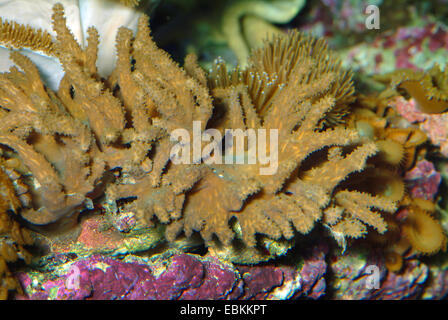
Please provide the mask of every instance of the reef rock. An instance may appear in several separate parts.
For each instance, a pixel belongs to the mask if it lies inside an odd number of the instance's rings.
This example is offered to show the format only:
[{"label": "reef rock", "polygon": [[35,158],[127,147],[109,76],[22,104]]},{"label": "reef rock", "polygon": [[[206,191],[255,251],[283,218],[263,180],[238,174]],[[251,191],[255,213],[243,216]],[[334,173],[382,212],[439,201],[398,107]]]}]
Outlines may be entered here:
[{"label": "reef rock", "polygon": [[324,294],[326,286],[323,276],[326,270],[325,255],[326,249],[316,246],[300,264],[283,266],[246,266],[238,267],[211,256],[202,257],[194,254],[167,253],[148,259],[130,255],[122,260],[97,254],[86,258],[74,258],[69,255],[60,255],[52,259],[53,263],[45,263],[46,270],[19,272],[17,276],[24,290],[24,295],[17,296],[18,299],[47,300],[71,299],[78,300],[85,299],[98,300],[122,299],[139,300],[160,299],[164,300],[173,299],[186,300],[209,299],[279,299],[303,297],[318,298]]},{"label": "reef rock", "polygon": [[335,257],[330,265],[334,277],[333,288],[335,293],[333,298],[345,300],[386,300],[415,299],[420,298],[429,280],[429,269],[427,265],[415,259],[406,260],[402,273],[398,274],[393,272],[388,272],[384,264],[384,260],[380,254],[374,253],[351,252],[351,253]]}]

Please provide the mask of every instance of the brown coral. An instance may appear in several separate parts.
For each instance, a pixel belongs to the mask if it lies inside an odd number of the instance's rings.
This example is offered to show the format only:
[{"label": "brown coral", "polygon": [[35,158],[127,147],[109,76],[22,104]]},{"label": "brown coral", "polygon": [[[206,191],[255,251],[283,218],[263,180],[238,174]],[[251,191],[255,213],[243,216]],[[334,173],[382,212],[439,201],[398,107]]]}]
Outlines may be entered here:
[{"label": "brown coral", "polygon": [[[274,40],[252,56],[249,68],[236,76],[229,76],[225,82],[210,84],[210,79],[198,66],[194,56],[187,56],[183,70],[150,39],[147,17],[141,17],[135,39],[129,29],[120,28],[117,38],[118,63],[109,81],[99,79],[95,64],[99,36],[94,28],[90,29],[87,49],[81,49],[66,26],[61,4],[54,7],[53,24],[57,35],[56,54],[66,73],[56,94],[43,85],[33,64],[19,53],[13,53],[12,57],[22,71],[15,68],[0,76],[0,118],[6,125],[0,131],[5,160],[20,174],[32,197],[31,203],[22,202],[22,217],[35,224],[47,224],[90,206],[101,194],[106,193],[104,207],[108,213],[132,212],[147,226],[154,218],[167,225],[166,238],[171,241],[183,230],[187,236],[198,231],[209,244],[215,236],[224,244],[229,244],[237,231],[247,246],[256,246],[256,234],[264,234],[274,239],[294,237],[295,230],[305,234],[321,219],[342,245],[346,237],[358,238],[366,234],[368,225],[383,234],[388,228],[381,211],[395,211],[394,201],[378,193],[356,189],[356,184],[344,184],[352,175],[366,168],[366,161],[378,151],[376,144],[360,137],[356,131],[339,125],[339,115],[352,100],[353,87],[350,74],[342,70],[322,41],[292,33]],[[272,158],[278,167],[271,175],[261,175],[264,164],[233,163],[229,164],[209,163],[208,158],[225,159],[215,149],[189,158],[191,164],[178,164],[172,161],[170,152],[177,142],[170,139],[170,133],[179,128],[194,136],[196,120],[200,129],[217,128],[225,137],[225,129],[262,130],[278,133],[278,141],[270,140],[267,150],[278,150],[278,159]],[[247,147],[238,155],[235,146],[225,146],[225,152],[234,151],[232,160],[248,158],[252,151]]]},{"label": "brown coral", "polygon": [[137,6],[140,2],[142,0],[119,0],[121,3],[127,6],[133,7]]},{"label": "brown coral", "polygon": [[353,95],[354,91],[351,72],[342,68],[339,60],[330,53],[324,40],[315,38],[293,30],[289,35],[278,35],[269,40],[265,40],[264,47],[253,51],[249,58],[248,67],[241,71],[237,67],[233,72],[228,73],[224,62],[219,59],[214,65],[210,75],[209,84],[210,88],[234,86],[243,82],[247,87],[247,91],[253,104],[260,116],[264,116],[272,106],[274,97],[286,84],[296,65],[306,66],[308,59],[309,76],[298,80],[297,86],[309,85],[322,75],[327,75],[328,87],[320,92],[316,91],[316,96],[307,98],[313,103],[326,95],[334,96],[335,104],[325,115],[322,123],[328,126],[334,126],[345,122],[344,119],[349,113],[348,105],[355,100]]},{"label": "brown coral", "polygon": [[7,47],[19,49],[24,48],[28,48],[35,51],[39,51],[51,56],[54,52],[54,48],[53,41],[51,36],[48,32],[40,30],[35,30],[29,26],[25,26],[20,24],[16,22],[12,22],[4,21],[0,17],[0,42]]},{"label": "brown coral", "polygon": [[349,122],[350,126],[356,128],[362,136],[375,141],[379,149],[378,153],[375,157],[375,162],[385,164],[392,167],[407,170],[413,166],[417,148],[428,139],[424,132],[414,127],[408,127],[402,128],[400,123],[403,119],[393,110],[388,105],[388,100],[380,95],[375,95],[369,96],[359,95]]},{"label": "brown coral", "polygon": [[[0,75],[2,86],[0,90],[1,118],[7,125],[0,129],[0,143],[10,148],[5,155],[10,161],[16,159],[17,170],[22,176],[34,201],[24,204],[21,216],[35,224],[48,224],[77,211],[92,202],[90,201],[102,191],[96,189],[105,171],[106,164],[112,167],[124,154],[123,147],[112,148],[111,146],[119,137],[125,126],[125,113],[121,104],[97,77],[95,65],[98,41],[98,35],[94,29],[89,30],[89,44],[85,50],[81,49],[66,26],[61,5],[55,5],[54,28],[57,32],[56,46],[59,58],[66,72],[57,94],[45,87],[40,78],[37,69],[29,59],[15,52],[10,55],[23,72],[14,67],[7,73]],[[130,148],[127,158],[131,164],[137,155],[133,153],[134,149]],[[140,154],[147,151],[141,149]]]},{"label": "brown coral", "polygon": [[442,71],[441,70],[439,65],[434,65],[431,69],[425,72],[423,71],[417,71],[410,69],[401,69],[385,75],[377,76],[377,80],[388,83],[389,81],[392,88],[404,90],[418,102],[419,107],[422,112],[433,114],[434,113],[441,113],[448,110],[448,70]]},{"label": "brown coral", "polygon": [[402,229],[404,236],[409,242],[415,252],[423,254],[432,254],[441,250],[444,250],[446,245],[446,237],[440,223],[436,220],[427,212],[416,206],[410,208]]},{"label": "brown coral", "polygon": [[[296,33],[281,38],[277,38],[263,50],[255,53],[247,70],[228,76],[221,61],[215,67],[217,73],[210,78],[213,97],[218,105],[211,123],[222,132],[226,129],[277,129],[279,138],[278,172],[271,176],[259,175],[260,164],[236,164],[198,165],[200,170],[191,181],[197,181],[189,192],[181,215],[176,213],[175,220],[167,226],[167,236],[171,241],[183,228],[188,236],[197,230],[208,243],[215,234],[222,243],[229,244],[233,237],[232,226],[241,232],[243,241],[250,246],[256,245],[255,233],[265,234],[275,239],[293,237],[294,229],[307,234],[321,217],[323,210],[330,205],[340,208],[340,216],[330,228],[335,228],[341,236],[361,237],[366,231],[364,223],[384,233],[386,226],[379,213],[373,211],[374,207],[389,211],[395,208],[391,201],[363,193],[337,189],[339,183],[351,173],[363,169],[366,159],[377,151],[373,143],[362,144],[356,132],[343,128],[329,129],[319,132],[321,120],[336,106],[349,102],[353,91],[349,75],[340,70],[336,60],[326,58],[328,53],[323,43]],[[136,69],[134,79],[136,88],[146,86],[140,65],[154,63],[148,70],[162,71],[163,75],[179,74],[168,61],[160,63],[166,59],[164,53],[158,61],[142,61],[139,51],[145,48],[138,44],[140,37],[145,37],[140,29],[133,47]],[[331,148],[309,163],[309,170],[296,171],[311,153],[333,145],[352,146],[350,153],[339,148]],[[192,65],[190,57],[185,68],[198,84],[205,84],[205,75]],[[164,86],[169,88],[184,77],[181,73],[176,81],[160,78]],[[167,103],[162,100],[155,107],[163,113],[167,105],[179,105],[175,101]],[[191,130],[191,121],[199,119],[191,118],[183,123],[176,119],[169,120]],[[190,166],[172,165],[165,176],[173,170],[193,170]],[[133,186],[115,186],[114,189],[137,189]],[[120,197],[131,197],[134,192],[128,192]],[[138,199],[132,206],[142,208]],[[250,151],[246,149],[246,155],[233,155],[243,159]],[[192,106],[184,105],[182,109],[191,110]],[[311,56],[306,56],[305,52],[313,52]]]},{"label": "brown coral", "polygon": [[433,202],[424,199],[412,198],[406,194],[403,179],[405,172],[412,168],[417,154],[417,150],[427,139],[426,135],[420,130],[410,125],[389,106],[388,89],[379,95],[363,96],[358,96],[357,102],[349,123],[353,127],[357,128],[361,135],[375,141],[379,147],[380,152],[367,163],[372,166],[364,171],[362,177],[367,178],[368,186],[388,186],[383,194],[398,202],[400,209],[397,214],[386,218],[389,227],[387,232],[383,235],[370,235],[368,241],[384,249],[386,265],[389,271],[399,272],[403,265],[403,259],[408,252],[423,254],[433,254],[445,248],[446,238],[439,221],[429,213],[436,211]]},{"label": "brown coral", "polygon": [[[168,237],[177,233],[183,224],[188,235],[194,230],[199,231],[207,241],[215,234],[226,244],[233,238],[227,222],[236,219],[244,241],[249,246],[255,245],[255,233],[262,233],[276,239],[281,236],[292,238],[294,229],[307,234],[321,217],[323,210],[330,205],[340,208],[340,216],[330,228],[343,237],[360,237],[366,233],[364,223],[374,227],[381,233],[387,229],[380,215],[371,209],[376,208],[393,211],[393,203],[368,194],[345,190],[338,190],[338,184],[351,173],[362,170],[368,157],[377,152],[373,143],[361,144],[356,132],[342,128],[329,129],[319,132],[322,121],[333,118],[353,99],[351,95],[353,91],[349,74],[341,70],[337,61],[333,59],[322,42],[293,32],[289,35],[277,38],[252,55],[248,69],[228,75],[222,62],[218,61],[210,81],[214,96],[218,101],[222,117],[214,120],[213,124],[219,128],[245,129],[278,129],[279,139],[278,172],[272,176],[259,176],[257,165],[221,165],[208,169],[204,185],[202,180],[192,191],[185,206],[183,218],[168,227]],[[326,151],[307,163],[308,156],[316,151],[327,147]],[[341,146],[353,145],[351,153],[336,147],[328,148],[336,145]],[[209,211],[210,205],[222,202],[217,211]],[[309,169],[297,171],[303,161]],[[228,195],[226,201],[218,200],[223,195]],[[217,217],[223,217],[218,226]]]},{"label": "brown coral", "polygon": [[403,260],[408,254],[412,255],[416,254],[421,255],[431,255],[435,254],[441,250],[445,251],[446,247],[446,236],[440,223],[435,216],[435,206],[431,201],[417,198],[412,199],[406,196],[401,202],[401,207],[398,213],[399,218],[388,224],[393,226],[392,230],[393,232],[382,237],[378,237],[375,241],[381,245],[386,245],[385,249],[386,267],[393,272],[399,272],[403,264]]},{"label": "brown coral", "polygon": [[20,203],[15,194],[14,187],[7,174],[0,168],[0,300],[8,299],[8,292],[17,291],[21,292],[21,287],[10,271],[7,264],[15,261],[20,258],[30,263],[30,256],[24,247],[33,243],[33,241],[28,231],[20,227],[17,221],[15,221],[9,216],[8,211],[13,211],[17,209]]}]

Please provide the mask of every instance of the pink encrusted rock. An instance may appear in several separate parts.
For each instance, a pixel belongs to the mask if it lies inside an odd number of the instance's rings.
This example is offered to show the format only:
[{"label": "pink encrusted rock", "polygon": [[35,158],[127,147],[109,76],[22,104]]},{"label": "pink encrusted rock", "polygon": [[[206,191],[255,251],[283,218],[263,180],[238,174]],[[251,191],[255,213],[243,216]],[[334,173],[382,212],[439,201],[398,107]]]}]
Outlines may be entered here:
[{"label": "pink encrusted rock", "polygon": [[[343,64],[358,72],[369,75],[388,73],[400,68],[409,68],[417,70],[426,70],[432,67],[435,62],[444,65],[448,51],[448,29],[445,22],[435,20],[431,15],[421,14],[416,15],[411,19],[401,22],[385,19],[391,12],[381,11],[386,1],[378,0],[321,0],[313,2],[310,6],[308,14],[301,17],[300,30],[317,36],[326,38],[330,46],[336,48],[341,56]],[[381,12],[380,30],[374,30],[366,28],[366,20],[369,15],[365,10],[368,5],[378,5]],[[410,4],[406,10],[419,12],[414,5]],[[352,46],[347,48],[347,43],[357,43]]]},{"label": "pink encrusted rock", "polygon": [[390,105],[394,107],[401,116],[411,123],[418,125],[421,130],[425,132],[432,144],[440,147],[440,152],[446,157],[448,157],[448,113],[436,114],[428,114],[420,111],[414,99],[407,100],[403,97],[400,96],[390,101]]},{"label": "pink encrusted rock", "polygon": [[446,30],[440,26],[433,23],[430,23],[423,27],[405,27],[399,28],[395,34],[391,35],[388,41],[393,43],[394,42],[402,44],[397,47],[395,52],[396,60],[396,68],[412,68],[418,70],[418,64],[412,59],[418,54],[425,50],[425,49],[431,52],[434,52],[440,49],[448,49],[448,34]]},{"label": "pink encrusted rock", "polygon": [[[236,288],[239,280],[236,270],[231,266],[209,258],[201,258],[195,255],[179,254],[168,258],[151,263],[145,264],[137,262],[126,262],[108,257],[96,255],[76,261],[68,267],[64,265],[53,270],[52,274],[19,273],[18,278],[30,299],[77,299],[108,300],[113,299],[140,300],[197,299],[223,299]],[[54,274],[61,275],[54,280]],[[43,276],[45,281],[38,280]]]},{"label": "pink encrusted rock", "polygon": [[325,257],[329,250],[326,245],[319,245],[312,249],[305,261],[300,272],[302,279],[302,285],[301,296],[306,296],[310,298],[315,299],[319,298],[325,294],[326,287],[326,283],[324,277],[326,273],[327,269],[327,265],[325,261]]},{"label": "pink encrusted rock", "polygon": [[436,300],[446,299],[448,296],[448,262],[445,258],[445,263],[438,265],[431,266],[429,267],[431,275],[429,278],[428,285],[424,289],[424,291],[422,295],[422,299],[429,299],[433,300],[438,299]]},{"label": "pink encrusted rock", "polygon": [[425,114],[418,109],[416,101],[413,99],[406,100],[403,96],[398,96],[393,99],[389,102],[391,106],[393,106],[402,117],[411,123],[417,123],[422,122],[426,120]]},{"label": "pink encrusted rock", "polygon": [[244,283],[244,295],[240,298],[245,299],[261,299],[265,298],[267,294],[273,289],[282,285],[284,280],[284,273],[289,271],[288,268],[277,268],[274,266],[265,265],[267,266],[242,266],[238,268],[241,274],[242,279]]},{"label": "pink encrusted rock", "polygon": [[180,297],[180,299],[192,300],[219,299],[225,299],[231,294],[238,296],[242,294],[241,281],[237,272],[231,265],[224,264],[215,258],[211,258],[206,260],[202,260],[203,270],[204,270],[203,279],[199,286],[196,287],[190,286],[185,290]]},{"label": "pink encrusted rock", "polygon": [[[406,260],[402,271],[399,274],[387,271],[381,254],[373,252],[368,254],[354,253],[352,252],[347,254],[334,257],[333,261],[330,265],[334,278],[333,287],[335,294],[334,299],[353,300],[392,300],[413,299],[420,298],[429,281],[429,269],[427,265],[416,259]],[[377,277],[375,282],[372,276]]]},{"label": "pink encrusted rock", "polygon": [[414,198],[420,198],[433,201],[438,191],[439,186],[441,182],[441,174],[435,170],[433,163],[426,160],[422,160],[417,162],[414,168],[405,174],[405,181],[410,194]]},{"label": "pink encrusted rock", "polygon": [[244,284],[244,295],[239,298],[246,299],[263,299],[276,300],[304,298],[317,299],[325,295],[326,289],[326,282],[324,276],[326,274],[327,266],[325,259],[328,249],[327,245],[319,244],[304,252],[301,252],[303,263],[299,268],[295,265],[287,266],[263,265],[265,266],[242,266],[238,267]]},{"label": "pink encrusted rock", "polygon": [[371,294],[367,299],[396,300],[415,299],[420,297],[425,287],[428,277],[428,266],[415,259],[405,262],[404,270],[402,273],[398,274],[392,272],[388,272],[387,276],[379,289],[371,292]]},{"label": "pink encrusted rock", "polygon": [[448,51],[448,30],[442,25],[436,24],[426,21],[422,21],[423,26],[406,26],[391,30],[381,34],[369,43],[361,43],[349,48],[347,52],[344,52],[344,64],[352,67],[353,69],[370,75],[375,74],[382,74],[402,68],[408,68],[416,70],[426,70],[432,67],[434,63],[442,63]]},{"label": "pink encrusted rock", "polygon": [[[164,254],[147,261],[133,256],[121,260],[100,255],[96,255],[51,267],[47,273],[33,271],[17,273],[17,276],[28,296],[16,298],[40,299],[86,299],[99,300],[122,299],[139,300],[154,299],[161,300],[178,299],[183,300],[222,299],[284,299],[301,297],[318,298],[325,294],[326,285],[323,277],[326,270],[325,256],[327,248],[316,247],[305,255],[303,262],[299,265],[291,265],[235,266],[211,256],[202,257],[194,254]],[[64,258],[56,260],[64,263]]]}]

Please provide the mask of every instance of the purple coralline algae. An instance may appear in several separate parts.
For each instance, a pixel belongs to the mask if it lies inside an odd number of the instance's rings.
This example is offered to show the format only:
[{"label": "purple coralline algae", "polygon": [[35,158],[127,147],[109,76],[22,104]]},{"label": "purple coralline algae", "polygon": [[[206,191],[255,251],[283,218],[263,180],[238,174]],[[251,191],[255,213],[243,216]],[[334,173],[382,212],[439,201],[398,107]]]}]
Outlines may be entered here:
[{"label": "purple coralline algae", "polygon": [[[362,252],[351,250],[344,254],[330,257],[327,245],[317,245],[311,249],[300,253],[300,263],[275,263],[253,266],[235,265],[210,255],[203,256],[169,251],[151,258],[145,258],[129,255],[123,259],[101,255],[94,255],[82,258],[78,258],[61,254],[47,261],[45,270],[22,271],[16,274],[24,290],[25,295],[15,297],[19,299],[44,300],[110,300],[114,299],[131,300],[221,300],[278,300],[303,298],[318,299],[325,296],[331,299],[377,299],[381,300],[400,299],[442,299],[448,295],[448,268],[444,266],[430,266],[412,257],[406,258],[403,270],[398,274],[387,271],[382,254],[378,252]],[[328,272],[330,272],[331,281],[327,283]]]},{"label": "purple coralline algae", "polygon": [[415,259],[404,262],[406,263],[403,273],[398,274],[390,271],[379,289],[371,292],[366,298],[370,299],[393,300],[415,299],[420,297],[428,281],[428,275],[429,273],[428,266]]},{"label": "purple coralline algae", "polygon": [[432,265],[428,268],[430,268],[431,276],[428,284],[423,293],[421,297],[423,299],[429,299],[433,300],[438,299],[438,300],[442,299],[446,299],[448,296],[448,261],[443,264],[439,265]]},{"label": "purple coralline algae", "polygon": [[[309,14],[299,26],[301,30],[315,35],[319,37],[325,37],[330,45],[336,49],[344,65],[364,75],[382,74],[394,71],[400,68],[409,68],[417,70],[426,70],[432,67],[434,63],[445,64],[448,51],[448,27],[429,14],[416,14],[419,9],[412,5],[405,9],[407,13],[399,12],[392,14],[388,2],[380,0],[321,0],[312,5]],[[373,11],[365,11],[368,5],[378,6],[379,12],[379,29],[370,29],[365,25]]]},{"label": "purple coralline algae", "polygon": [[406,173],[404,177],[409,194],[414,198],[420,198],[428,200],[434,201],[440,185],[441,181],[441,174],[438,172],[436,170],[433,163],[426,160],[421,160],[416,163],[414,168]]},{"label": "purple coralline algae", "polygon": [[[99,255],[77,260],[68,267],[64,265],[60,269],[56,268],[47,279],[45,274],[33,273],[19,273],[18,277],[30,299],[76,299],[109,300],[113,299],[134,300],[142,300],[193,299],[223,299],[238,287],[238,277],[236,271],[230,266],[211,259],[200,259],[192,255],[184,254],[179,254],[152,264],[146,264],[135,261],[128,262]],[[55,274],[61,274],[55,278]]]},{"label": "purple coralline algae", "polygon": [[298,268],[290,266],[276,266],[272,265],[260,266],[243,266],[237,267],[240,273],[244,283],[244,295],[241,299],[261,299],[278,300],[304,298],[317,299],[324,296],[326,291],[326,282],[324,276],[327,270],[327,265],[325,261],[326,254],[328,253],[328,247],[323,245],[318,245],[305,253],[302,266]]},{"label": "purple coralline algae", "polygon": [[433,23],[428,23],[422,27],[402,27],[393,32],[387,32],[374,39],[372,43],[361,43],[341,52],[341,56],[345,57],[344,64],[352,67],[356,70],[361,71],[366,74],[371,74],[388,73],[400,68],[410,68],[416,70],[427,70],[435,64],[436,62],[444,66],[448,49],[448,31],[445,26]]},{"label": "purple coralline algae", "polygon": [[335,257],[330,265],[334,278],[333,287],[335,291],[334,299],[353,300],[376,300],[415,299],[421,296],[428,282],[429,267],[415,259],[405,261],[405,265],[401,274],[388,272],[385,266],[384,261],[381,255],[376,253],[364,254],[350,252],[347,254]]},{"label": "purple coralline algae", "polygon": [[321,0],[322,6],[320,7],[327,7],[331,14],[332,28],[337,30],[346,32],[348,31],[362,33],[366,31],[365,21],[367,16],[366,9],[369,5],[379,6],[384,1],[380,0],[346,0],[342,1],[332,0]]},{"label": "purple coralline algae", "polygon": [[407,100],[400,96],[390,101],[390,105],[405,119],[411,123],[418,125],[421,130],[425,132],[432,144],[440,147],[441,154],[448,158],[448,113],[434,114],[427,114],[418,110],[416,103],[414,99]]},{"label": "purple coralline algae", "polygon": [[198,255],[177,253],[167,256],[167,253],[150,259],[129,256],[122,260],[101,255],[94,255],[52,267],[51,271],[43,272],[35,271],[19,272],[17,276],[27,296],[18,296],[17,299],[51,299],[76,299],[107,300],[114,299],[147,300],[151,299],[166,300],[176,299],[183,300],[226,299],[278,299],[308,297],[313,299],[321,297],[325,292],[326,285],[323,277],[326,271],[325,254],[322,248],[316,247],[308,257],[299,265],[287,266],[235,266],[211,256],[202,257]]}]

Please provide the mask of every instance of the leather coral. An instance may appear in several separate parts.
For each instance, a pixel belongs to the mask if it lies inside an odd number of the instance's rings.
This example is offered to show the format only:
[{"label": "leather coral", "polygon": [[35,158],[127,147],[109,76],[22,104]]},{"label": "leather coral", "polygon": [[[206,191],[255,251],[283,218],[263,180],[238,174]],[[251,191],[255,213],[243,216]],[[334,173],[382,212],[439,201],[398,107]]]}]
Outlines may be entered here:
[{"label": "leather coral", "polygon": [[[211,119],[216,128],[278,130],[278,171],[272,175],[259,175],[259,164],[243,164],[208,166],[203,177],[192,190],[184,209],[183,217],[168,227],[168,236],[172,238],[182,227],[188,235],[195,230],[200,232],[204,239],[210,241],[214,233],[223,243],[228,243],[234,237],[229,225],[234,221],[246,246],[256,245],[255,234],[264,234],[275,239],[282,237],[289,239],[294,236],[294,229],[306,235],[313,227],[315,222],[327,215],[332,215],[331,222],[328,218],[325,223],[333,232],[334,237],[362,237],[367,231],[366,224],[383,233],[387,228],[380,214],[374,208],[390,211],[394,209],[394,204],[386,199],[353,190],[338,189],[339,185],[352,173],[363,169],[368,158],[376,153],[377,149],[374,143],[363,143],[355,130],[349,130],[342,126],[322,130],[322,122],[339,112],[332,113],[334,108],[344,108],[353,92],[350,74],[342,70],[323,42],[294,32],[288,35],[276,38],[265,46],[264,50],[254,52],[247,69],[228,75],[222,62],[218,61],[209,80],[216,106],[216,112],[223,115]],[[245,155],[234,156],[244,159],[251,150],[246,150]]]},{"label": "leather coral", "polygon": [[9,269],[7,264],[15,262],[20,259],[25,260],[28,264],[32,256],[25,250],[26,246],[34,243],[27,229],[21,228],[19,224],[9,213],[18,209],[20,202],[15,193],[13,182],[5,171],[0,168],[0,300],[6,300],[10,292],[15,291],[21,292],[22,290],[17,280]]},{"label": "leather coral", "polygon": [[[81,48],[66,26],[61,4],[54,7],[53,23],[57,38],[54,49],[65,71],[58,91],[54,92],[43,85],[36,69],[28,59],[15,52],[12,57],[22,71],[14,67],[0,77],[3,84],[0,93],[0,117],[7,125],[1,127],[0,138],[4,157],[22,176],[32,200],[22,202],[22,215],[31,222],[38,224],[49,223],[92,205],[92,201],[99,201],[110,215],[133,211],[143,225],[150,225],[155,219],[167,225],[166,236],[172,242],[183,230],[187,236],[197,231],[208,244],[216,236],[223,244],[230,244],[236,232],[247,246],[256,246],[256,234],[264,234],[274,239],[294,237],[295,230],[307,234],[320,219],[330,230],[337,240],[342,241],[347,237],[357,238],[366,235],[368,225],[382,234],[388,228],[381,212],[394,212],[395,204],[388,198],[358,190],[352,185],[344,184],[353,174],[365,168],[367,159],[379,151],[374,143],[359,136],[357,131],[341,125],[341,116],[352,98],[353,88],[350,73],[345,72],[322,41],[295,33],[279,37],[266,44],[265,49],[254,53],[247,69],[232,77],[221,71],[222,81],[216,81],[216,75],[207,75],[197,64],[194,56],[187,56],[183,69],[172,61],[167,53],[157,47],[151,38],[147,18],[141,16],[135,38],[130,29],[120,28],[117,37],[118,61],[108,81],[99,78],[95,63],[97,57],[98,35],[94,28],[90,28],[87,48]],[[206,159],[225,160],[219,151],[233,151],[232,160],[246,160],[252,151],[248,146],[241,150],[217,140],[217,147],[189,158],[190,163],[174,163],[171,149],[180,142],[172,139],[171,132],[180,128],[193,136],[198,128],[194,124],[199,122],[199,132],[213,128],[225,138],[228,129],[276,132],[279,140],[268,142],[267,149],[276,151],[276,169],[272,174],[260,175],[263,163],[208,161]],[[218,62],[215,68],[223,68]]]},{"label": "leather coral", "polygon": [[116,142],[121,136],[125,128],[125,111],[121,103],[98,77],[95,62],[97,57],[98,35],[93,28],[89,30],[88,46],[84,49],[80,47],[67,27],[62,6],[54,5],[53,25],[57,35],[56,48],[57,56],[66,71],[58,90],[54,92],[44,85],[34,64],[26,57],[16,52],[11,53],[11,57],[22,71],[13,66],[9,72],[0,75],[2,86],[0,93],[0,117],[4,124],[0,130],[0,141],[6,163],[20,174],[29,197],[21,197],[22,205],[21,215],[31,223],[41,225],[51,223],[92,205],[92,200],[102,192],[101,186],[107,166],[113,168],[118,161],[132,163],[139,162],[138,155],[142,153],[138,151],[140,141],[130,147],[124,159],[120,144]]}]

